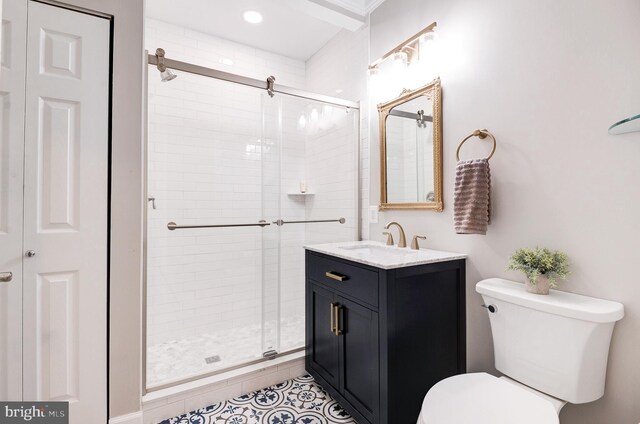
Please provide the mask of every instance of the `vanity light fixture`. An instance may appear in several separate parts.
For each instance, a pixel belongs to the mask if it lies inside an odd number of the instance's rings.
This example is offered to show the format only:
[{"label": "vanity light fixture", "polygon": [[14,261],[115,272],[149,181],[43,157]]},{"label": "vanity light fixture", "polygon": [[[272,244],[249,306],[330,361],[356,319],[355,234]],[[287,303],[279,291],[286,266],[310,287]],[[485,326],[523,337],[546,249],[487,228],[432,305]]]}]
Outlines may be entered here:
[{"label": "vanity light fixture", "polygon": [[420,56],[421,50],[425,50],[425,46],[437,39],[436,29],[438,24],[434,22],[397,46],[369,65],[368,70],[370,79],[378,79],[381,65],[386,61],[391,58],[393,62],[391,67],[394,73],[406,70],[408,66],[416,65],[421,60]]},{"label": "vanity light fixture", "polygon": [[391,57],[398,53],[404,52],[407,56],[407,62],[412,63],[419,59],[419,54],[421,41],[424,42],[428,40],[433,40],[437,39],[436,33],[437,23],[434,22],[393,49],[369,65],[369,69],[376,68],[383,62],[390,57]]},{"label": "vanity light fixture", "polygon": [[257,11],[253,10],[248,10],[243,13],[243,18],[246,22],[250,23],[255,24],[261,23],[263,21],[263,17],[261,13]]}]

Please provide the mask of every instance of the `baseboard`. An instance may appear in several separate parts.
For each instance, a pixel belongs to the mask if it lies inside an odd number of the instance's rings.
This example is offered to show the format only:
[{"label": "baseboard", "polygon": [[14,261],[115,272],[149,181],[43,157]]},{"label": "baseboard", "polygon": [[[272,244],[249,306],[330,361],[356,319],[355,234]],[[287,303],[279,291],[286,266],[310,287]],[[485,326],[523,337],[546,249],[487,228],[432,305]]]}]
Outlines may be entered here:
[{"label": "baseboard", "polygon": [[142,411],[116,417],[109,419],[109,424],[143,424],[143,415]]}]

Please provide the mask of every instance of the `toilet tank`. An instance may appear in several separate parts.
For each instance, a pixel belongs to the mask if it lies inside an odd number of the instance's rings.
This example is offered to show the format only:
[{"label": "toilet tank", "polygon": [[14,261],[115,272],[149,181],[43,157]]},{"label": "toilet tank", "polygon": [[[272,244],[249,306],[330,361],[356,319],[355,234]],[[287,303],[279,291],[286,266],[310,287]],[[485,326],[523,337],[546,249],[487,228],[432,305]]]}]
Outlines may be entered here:
[{"label": "toilet tank", "polygon": [[495,278],[481,281],[476,286],[476,291],[481,294],[485,305],[496,307],[488,309],[493,338],[496,369],[515,380],[544,393],[572,403],[584,403],[593,401],[603,396],[609,347],[615,322],[623,318],[624,308],[620,303],[554,290],[548,295],[539,295],[526,292],[523,284]]}]

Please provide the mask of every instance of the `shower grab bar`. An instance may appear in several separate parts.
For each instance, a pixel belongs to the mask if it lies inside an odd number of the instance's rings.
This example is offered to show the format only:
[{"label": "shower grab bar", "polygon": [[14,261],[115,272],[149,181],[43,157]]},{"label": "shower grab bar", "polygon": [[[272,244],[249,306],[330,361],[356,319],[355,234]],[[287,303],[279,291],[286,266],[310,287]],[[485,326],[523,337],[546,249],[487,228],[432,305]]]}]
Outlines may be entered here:
[{"label": "shower grab bar", "polygon": [[262,220],[257,223],[251,224],[228,224],[206,225],[178,225],[174,222],[169,222],[166,227],[171,231],[178,229],[184,229],[207,228],[219,228],[242,227],[251,227],[258,226],[263,227],[271,225],[271,224],[263,220]]},{"label": "shower grab bar", "polygon": [[321,223],[340,222],[338,223],[343,224],[346,222],[345,218],[338,218],[340,219],[322,220],[308,220],[294,221],[290,221],[278,220],[273,222],[273,224],[280,226],[284,225],[285,224],[290,224],[311,223]]}]

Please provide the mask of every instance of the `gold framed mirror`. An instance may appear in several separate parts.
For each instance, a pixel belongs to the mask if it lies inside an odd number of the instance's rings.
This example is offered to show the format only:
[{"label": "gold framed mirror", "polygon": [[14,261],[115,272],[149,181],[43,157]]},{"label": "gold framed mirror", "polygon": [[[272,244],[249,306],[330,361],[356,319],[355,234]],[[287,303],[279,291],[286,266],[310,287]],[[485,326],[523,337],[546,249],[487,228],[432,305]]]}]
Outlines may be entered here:
[{"label": "gold framed mirror", "polygon": [[398,98],[378,105],[380,131],[381,165],[381,195],[380,210],[401,209],[425,209],[439,212],[443,211],[442,188],[442,115],[440,78],[420,88],[410,91],[405,90]]}]

